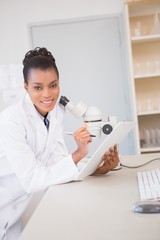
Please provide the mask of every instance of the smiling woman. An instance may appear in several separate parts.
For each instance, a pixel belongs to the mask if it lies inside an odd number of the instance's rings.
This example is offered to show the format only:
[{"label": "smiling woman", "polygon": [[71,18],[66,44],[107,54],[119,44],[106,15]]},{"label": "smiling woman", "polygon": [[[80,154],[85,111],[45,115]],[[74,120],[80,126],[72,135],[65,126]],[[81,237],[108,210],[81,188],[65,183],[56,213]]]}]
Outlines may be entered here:
[{"label": "smiling woman", "polygon": [[39,48],[34,49],[36,50],[30,51],[25,55],[25,59],[23,61],[24,67],[23,71],[25,82],[24,86],[28,93],[36,109],[40,112],[42,116],[44,116],[50,111],[53,109],[59,96],[59,73],[56,65],[55,60],[51,53],[49,52],[44,48],[39,49]]},{"label": "smiling woman", "polygon": [[29,95],[33,103],[36,108],[41,114],[43,116],[44,116],[53,109],[56,103],[59,96],[59,82],[57,74],[55,70],[54,69],[50,69],[46,70],[37,69],[35,70],[31,70],[29,76],[28,80],[30,80],[26,83],[25,84],[25,88]]},{"label": "smiling woman", "polygon": [[[74,152],[69,155],[63,137],[63,123],[64,109],[58,101],[60,89],[59,84],[59,75],[55,60],[51,53],[46,48],[37,48],[28,52],[25,56],[23,63],[24,86],[27,92],[25,97],[18,104],[8,108],[0,113],[0,161],[1,165],[0,174],[0,239],[7,240],[17,240],[23,228],[20,221],[22,214],[31,200],[34,193],[39,191],[46,190],[49,186],[72,181],[76,179],[80,169],[79,162],[88,154],[89,145],[92,141],[90,134],[85,127],[79,128],[73,135],[77,146]],[[96,173],[106,173],[118,165],[119,160],[116,146],[108,152],[104,154],[102,166],[96,170]]]}]

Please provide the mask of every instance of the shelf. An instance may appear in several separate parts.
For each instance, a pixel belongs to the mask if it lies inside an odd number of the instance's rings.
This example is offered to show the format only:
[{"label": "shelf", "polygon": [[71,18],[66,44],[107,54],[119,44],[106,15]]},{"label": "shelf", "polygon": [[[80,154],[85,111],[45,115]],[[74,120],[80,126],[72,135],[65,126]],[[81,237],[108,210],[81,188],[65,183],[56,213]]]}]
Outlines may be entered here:
[{"label": "shelf", "polygon": [[154,14],[157,9],[159,9],[159,0],[146,0],[144,1],[139,1],[129,2],[127,3],[129,11],[129,17],[133,17],[144,16],[152,14]]},{"label": "shelf", "polygon": [[152,147],[150,148],[141,148],[141,153],[145,153],[154,152],[160,152],[160,147]]},{"label": "shelf", "polygon": [[143,73],[145,74],[138,75],[134,75],[134,79],[140,79],[147,78],[151,78],[154,77],[152,78],[159,77],[160,77],[160,73],[153,73],[147,74],[149,73]]},{"label": "shelf", "polygon": [[141,43],[150,42],[159,41],[160,39],[160,34],[155,34],[153,35],[149,35],[137,37],[131,37],[131,40],[133,44]]},{"label": "shelf", "polygon": [[158,0],[135,0],[137,1],[133,0],[126,0],[125,3],[129,5],[137,5],[149,3],[154,3],[155,1],[155,3],[160,1]]},{"label": "shelf", "polygon": [[136,5],[136,6],[140,4],[152,3],[156,3],[160,1],[158,0],[125,0],[125,3],[129,5]]},{"label": "shelf", "polygon": [[149,111],[151,112],[147,111],[137,113],[138,117],[139,116],[151,115],[160,114],[160,110],[152,110],[154,111]]},{"label": "shelf", "polygon": [[159,26],[157,31],[155,27],[158,17],[160,22],[160,0],[128,0],[128,3],[125,5],[126,21],[127,39],[129,51],[128,51],[130,75],[131,85],[133,100],[133,109],[134,113],[135,121],[137,121],[137,129],[135,130],[136,146],[139,153],[160,152],[160,144],[149,144],[151,145],[144,144],[142,145],[141,139],[144,140],[144,129],[160,129],[160,97],[159,93],[160,85],[160,56],[159,52],[160,46],[160,37]]}]

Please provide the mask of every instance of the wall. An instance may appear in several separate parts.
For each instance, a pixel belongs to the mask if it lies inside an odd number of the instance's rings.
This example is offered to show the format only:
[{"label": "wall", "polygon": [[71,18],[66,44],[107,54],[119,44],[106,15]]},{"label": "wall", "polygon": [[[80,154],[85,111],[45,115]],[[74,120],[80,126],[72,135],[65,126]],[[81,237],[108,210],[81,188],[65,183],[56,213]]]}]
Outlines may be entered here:
[{"label": "wall", "polygon": [[[103,15],[117,15],[123,11],[123,0],[44,0],[39,1],[37,0],[16,0],[12,1],[6,0],[0,0],[0,29],[1,33],[0,42],[0,64],[17,64],[21,63],[25,53],[31,49],[30,36],[29,28],[28,27],[30,23],[35,23],[58,20],[73,19],[87,17],[91,17]],[[0,92],[0,109],[1,111],[4,107],[2,95]],[[16,94],[15,92],[14,96],[20,96]],[[12,101],[13,100],[13,96],[11,96]],[[127,71],[124,68],[123,71]],[[10,100],[8,102],[12,102]]]},{"label": "wall", "polygon": [[[26,51],[30,50],[30,40],[27,26],[31,23],[47,21],[68,19],[77,18],[100,15],[110,15],[118,13],[122,11],[123,5],[123,0],[40,0],[16,0],[12,1],[8,0],[0,0],[0,64],[19,64],[22,60]],[[27,222],[30,216],[34,210],[35,206],[40,199],[39,195],[37,198],[32,201],[24,216],[24,221]]]},{"label": "wall", "polygon": [[[118,121],[131,119],[130,110],[127,82],[125,71],[121,70],[125,67],[123,63],[124,57],[124,50],[122,44],[124,38],[122,33],[120,17],[114,16],[107,17],[103,15],[101,18],[83,18],[75,23],[75,21],[62,23],[36,26],[32,27],[33,46],[45,46],[53,52],[56,58],[60,74],[61,95],[67,96],[71,101],[75,102],[82,100],[89,106],[93,105],[99,108],[102,113],[102,118],[105,122],[108,116],[116,115]],[[67,131],[73,131],[79,128],[82,123],[82,119],[76,119],[67,111],[65,116],[64,129]],[[123,152],[120,148],[120,153],[131,154],[133,151],[133,142],[128,138],[127,145],[123,143]],[[72,152],[75,148],[75,143],[71,137],[65,135],[68,149]],[[92,154],[102,141],[104,136],[103,135],[99,141],[93,141],[90,147],[90,154]]]},{"label": "wall", "polygon": [[36,22],[56,20],[64,19],[68,19],[80,17],[100,15],[113,14],[121,12],[123,7],[123,0],[44,0],[40,1],[36,0],[16,0],[12,1],[8,0],[1,0],[0,3],[0,54],[0,64],[19,63],[21,62],[26,51],[30,50],[30,41],[28,31],[28,24]]}]

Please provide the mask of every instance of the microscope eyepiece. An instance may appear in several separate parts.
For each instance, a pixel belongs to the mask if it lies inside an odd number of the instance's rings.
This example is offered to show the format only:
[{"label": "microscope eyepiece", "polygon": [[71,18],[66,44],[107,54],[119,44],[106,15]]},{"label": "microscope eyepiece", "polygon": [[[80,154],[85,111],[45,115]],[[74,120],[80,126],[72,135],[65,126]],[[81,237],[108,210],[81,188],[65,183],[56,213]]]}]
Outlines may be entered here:
[{"label": "microscope eyepiece", "polygon": [[59,103],[65,107],[69,101],[65,96],[61,96],[60,99]]}]

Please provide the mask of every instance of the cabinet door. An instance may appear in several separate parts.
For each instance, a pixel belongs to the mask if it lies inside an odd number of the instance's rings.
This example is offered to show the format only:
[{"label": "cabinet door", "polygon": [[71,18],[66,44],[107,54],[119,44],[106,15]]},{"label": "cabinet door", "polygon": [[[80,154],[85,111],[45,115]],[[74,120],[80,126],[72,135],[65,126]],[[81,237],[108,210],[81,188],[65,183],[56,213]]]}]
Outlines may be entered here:
[{"label": "cabinet door", "polygon": [[[131,120],[128,84],[124,64],[123,45],[122,47],[123,39],[121,24],[121,20],[119,16],[112,17],[103,17],[60,22],[31,26],[32,43],[33,47],[40,46],[45,46],[54,54],[60,73],[61,94],[66,96],[70,100],[76,103],[81,100],[89,106],[93,105],[99,108],[102,113],[103,120],[107,120],[107,116],[117,116],[117,121],[126,120]],[[75,119],[69,112],[66,115],[65,129],[69,131],[74,131],[76,128],[81,126],[82,120]],[[131,133],[124,142],[121,147],[121,152],[129,154],[130,153],[134,153],[133,137]],[[73,140],[67,136],[67,141],[70,150],[74,147]],[[98,146],[103,137],[100,141],[96,140],[92,147],[94,152],[95,146]]]}]

